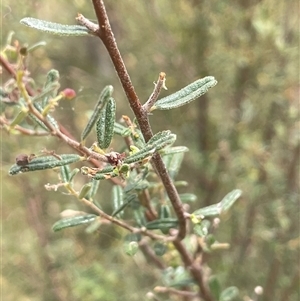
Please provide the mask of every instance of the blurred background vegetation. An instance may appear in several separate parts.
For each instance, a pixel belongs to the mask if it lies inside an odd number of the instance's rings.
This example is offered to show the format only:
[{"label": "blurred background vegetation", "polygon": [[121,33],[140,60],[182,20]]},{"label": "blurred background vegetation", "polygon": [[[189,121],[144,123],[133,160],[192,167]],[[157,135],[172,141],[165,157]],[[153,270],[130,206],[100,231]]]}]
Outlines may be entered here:
[{"label": "blurred background vegetation", "polygon": [[[186,145],[191,150],[185,156],[182,171],[177,180],[187,180],[190,185],[181,192],[194,192],[199,198],[191,206],[195,209],[217,202],[228,192],[236,188],[243,189],[243,196],[226,216],[222,218],[217,233],[217,241],[230,243],[230,249],[207,254],[207,263],[223,287],[234,285],[240,289],[239,300],[299,300],[299,47],[299,5],[298,1],[248,0],[219,1],[215,0],[142,1],[132,0],[117,1],[105,0],[107,8],[118,44],[141,102],[147,101],[160,71],[166,72],[168,90],[163,95],[171,93],[199,78],[209,75],[215,76],[219,84],[200,99],[187,106],[170,111],[155,112],[150,118],[155,132],[168,128],[178,135],[176,145]],[[144,300],[147,292],[160,283],[160,271],[154,269],[139,253],[133,258],[129,258],[121,251],[123,231],[112,227],[102,228],[98,234],[87,234],[83,227],[54,233],[50,229],[63,209],[83,210],[72,198],[56,192],[46,192],[44,184],[57,182],[57,176],[51,171],[8,178],[7,171],[18,153],[36,153],[44,148],[54,149],[59,153],[70,152],[69,148],[53,138],[30,138],[2,133],[2,268],[1,283],[5,300],[57,301],[68,300]],[[79,137],[99,93],[106,84],[114,85],[119,117],[123,114],[132,115],[107,53],[97,38],[64,38],[44,34],[19,24],[20,19],[27,16],[73,25],[78,12],[91,19],[95,19],[90,1],[33,1],[3,0],[2,5],[2,49],[10,31],[14,31],[13,41],[18,40],[21,45],[31,45],[42,40],[47,42],[47,46],[37,49],[28,59],[29,69],[38,86],[42,86],[48,71],[53,67],[60,72],[62,89],[68,87],[78,91],[76,100],[65,104],[56,111],[57,118],[75,137]],[[99,199],[109,207],[111,186],[107,183],[99,191]],[[263,286],[263,295],[256,297],[254,291],[257,286]],[[2,82],[9,78],[2,69]]]}]

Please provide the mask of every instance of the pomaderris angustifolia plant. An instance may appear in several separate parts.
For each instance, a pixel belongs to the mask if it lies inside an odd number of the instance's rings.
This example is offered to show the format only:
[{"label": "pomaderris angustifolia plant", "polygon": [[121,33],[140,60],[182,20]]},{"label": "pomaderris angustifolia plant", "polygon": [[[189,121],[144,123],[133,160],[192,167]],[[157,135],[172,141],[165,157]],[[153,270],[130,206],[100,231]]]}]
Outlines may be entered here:
[{"label": "pomaderris angustifolia plant", "polygon": [[[89,35],[93,38],[100,38],[107,49],[134,115],[133,117],[123,116],[121,121],[116,121],[117,102],[114,97],[114,88],[110,85],[103,87],[90,118],[78,139],[72,137],[64,127],[55,118],[55,110],[61,100],[76,98],[76,92],[68,88],[60,92],[59,75],[58,70],[49,70],[45,83],[37,92],[27,85],[28,77],[23,64],[19,63],[14,70],[1,55],[2,65],[9,71],[14,79],[9,90],[7,86],[1,90],[2,104],[6,106],[14,105],[16,115],[12,118],[1,116],[2,127],[9,132],[18,131],[23,134],[39,136],[55,136],[70,146],[72,153],[64,154],[45,150],[41,153],[35,154],[40,150],[32,150],[32,154],[20,154],[16,156],[16,161],[9,171],[10,176],[48,169],[59,169],[59,182],[54,185],[47,184],[46,188],[60,191],[74,196],[94,213],[77,213],[57,221],[53,226],[53,232],[84,224],[93,226],[94,231],[101,226],[101,221],[105,220],[127,230],[131,234],[124,239],[125,252],[133,257],[141,246],[146,244],[150,247],[142,250],[154,259],[152,263],[162,270],[163,284],[153,290],[153,298],[160,293],[174,294],[185,299],[212,301],[212,300],[231,301],[238,295],[238,289],[233,286],[220,291],[215,290],[216,279],[207,275],[198,257],[203,253],[226,247],[215,240],[211,218],[216,218],[229,209],[241,195],[241,191],[237,189],[230,192],[218,203],[197,210],[191,213],[185,211],[184,203],[193,202],[197,197],[190,193],[178,194],[177,187],[185,183],[176,180],[182,161],[184,153],[188,151],[188,147],[176,145],[176,134],[166,129],[153,134],[149,120],[149,114],[156,114],[158,110],[177,109],[200,97],[218,83],[212,75],[199,79],[171,95],[158,99],[161,89],[166,89],[166,73],[160,72],[153,91],[145,103],[141,103],[135,91],[117,46],[109,21],[103,1],[92,0],[98,21],[97,25],[80,14],[76,18],[79,25],[64,25],[28,17],[21,20],[22,24],[47,33],[65,36],[80,36]],[[101,208],[101,199],[97,195],[100,181],[104,180],[112,182],[112,213],[106,213]],[[171,245],[177,252],[179,260],[177,266],[171,265],[162,256],[168,252]],[[111,149],[111,143],[115,136],[122,136],[126,145],[126,151],[123,144],[118,149]],[[79,173],[86,176],[86,182],[78,191],[74,184]],[[20,62],[41,44],[18,52]],[[18,91],[18,101],[8,102],[12,86]],[[91,134],[96,131],[95,144],[87,145],[87,137]],[[188,247],[195,236],[198,246],[193,248]],[[29,118],[32,122],[24,128],[23,124]],[[76,162],[81,162],[81,169],[76,167]]]}]

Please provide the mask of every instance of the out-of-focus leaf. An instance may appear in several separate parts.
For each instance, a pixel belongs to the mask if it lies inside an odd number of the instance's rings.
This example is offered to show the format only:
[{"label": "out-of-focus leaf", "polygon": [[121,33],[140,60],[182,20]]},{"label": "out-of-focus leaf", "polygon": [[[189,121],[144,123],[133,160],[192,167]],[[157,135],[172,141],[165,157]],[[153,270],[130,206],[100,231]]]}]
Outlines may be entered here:
[{"label": "out-of-focus leaf", "polygon": [[214,216],[217,215],[221,214],[222,210],[220,203],[219,203],[212,205],[199,209],[192,213],[198,217]]},{"label": "out-of-focus leaf", "polygon": [[171,147],[163,149],[160,153],[162,156],[174,154],[187,152],[190,150],[185,146],[173,146],[175,147]]},{"label": "out-of-focus leaf", "polygon": [[183,203],[190,202],[195,202],[197,200],[197,196],[195,194],[189,193],[181,193],[183,194],[179,194],[179,196],[181,200]]},{"label": "out-of-focus leaf", "polygon": [[176,153],[168,155],[163,157],[165,164],[170,176],[172,179],[175,178],[179,171],[183,160],[184,154],[183,152],[179,152],[181,153]]},{"label": "out-of-focus leaf", "polygon": [[239,295],[239,291],[237,287],[232,286],[230,287],[229,287],[222,291],[221,296],[220,294],[220,299],[218,300],[223,301],[230,301],[237,297]]},{"label": "out-of-focus leaf", "polygon": [[130,242],[125,242],[124,245],[124,249],[126,254],[130,256],[134,256],[137,252],[139,248],[138,243],[136,241],[132,241]]},{"label": "out-of-focus leaf", "polygon": [[201,237],[206,237],[204,236],[208,235],[209,228],[211,223],[207,220],[204,220],[194,226],[194,231],[197,235]]},{"label": "out-of-focus leaf", "polygon": [[149,222],[146,224],[146,228],[149,229],[158,229],[163,230],[167,228],[168,229],[172,228],[177,227],[178,223],[178,220],[175,218],[163,218],[165,219],[160,219]]},{"label": "out-of-focus leaf", "polygon": [[95,219],[92,223],[91,222],[85,230],[85,232],[89,234],[92,233],[93,233],[99,229],[102,224],[101,220],[99,219]]},{"label": "out-of-focus leaf", "polygon": [[202,208],[199,209],[192,213],[198,218],[202,218],[202,217],[219,215],[224,212],[228,210],[242,194],[242,190],[236,189],[227,194],[219,203],[215,204]]},{"label": "out-of-focus leaf", "polygon": [[119,218],[122,214],[120,212],[126,207],[123,207],[124,203],[123,190],[122,186],[116,185],[112,187],[112,198],[113,210],[112,216],[114,216],[118,215]]},{"label": "out-of-focus leaf", "polygon": [[157,256],[162,256],[166,253],[167,249],[167,248],[166,244],[160,242],[156,242],[154,245],[154,251]]},{"label": "out-of-focus leaf", "polygon": [[238,189],[236,189],[227,194],[221,201],[222,212],[225,211],[227,211],[235,202],[241,195],[242,193],[242,191]]},{"label": "out-of-focus leaf", "polygon": [[211,277],[210,277],[208,282],[209,286],[210,289],[212,293],[216,300],[219,300],[221,292],[221,286],[219,280],[218,281],[217,277],[213,276]]},{"label": "out-of-focus leaf", "polygon": [[20,23],[29,27],[45,32],[56,35],[65,36],[85,36],[90,34],[90,33],[86,27],[79,25],[66,25],[47,21],[29,17],[28,17],[21,19]]},{"label": "out-of-focus leaf", "polygon": [[100,182],[101,181],[92,180],[91,185],[92,183],[91,188],[87,195],[86,194],[86,199],[91,200],[93,200],[93,198],[96,194],[98,190]]},{"label": "out-of-focus leaf", "polygon": [[86,196],[89,192],[92,186],[92,183],[88,183],[83,186],[82,187],[78,196],[79,199],[82,199],[86,197]]},{"label": "out-of-focus leaf", "polygon": [[52,228],[54,232],[59,231],[63,229],[80,225],[90,223],[96,219],[97,217],[97,215],[91,214],[86,214],[88,215],[78,216],[74,216],[76,217],[62,219],[56,222]]},{"label": "out-of-focus leaf", "polygon": [[163,271],[163,281],[166,286],[173,287],[182,287],[182,286],[194,284],[194,281],[190,276],[186,270],[181,266],[179,266],[175,269],[170,267]]},{"label": "out-of-focus leaf", "polygon": [[29,47],[28,47],[27,51],[28,53],[31,52],[35,51],[37,48],[44,46],[47,44],[45,41],[41,41],[36,43],[35,44]]}]

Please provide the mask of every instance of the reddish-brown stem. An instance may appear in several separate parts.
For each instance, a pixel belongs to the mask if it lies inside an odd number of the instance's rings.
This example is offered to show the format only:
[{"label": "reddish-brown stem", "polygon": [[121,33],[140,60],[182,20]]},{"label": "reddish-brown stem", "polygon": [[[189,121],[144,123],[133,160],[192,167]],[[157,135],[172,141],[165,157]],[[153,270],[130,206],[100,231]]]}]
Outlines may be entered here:
[{"label": "reddish-brown stem", "polygon": [[193,259],[190,255],[181,241],[176,240],[176,241],[172,242],[178,251],[187,270],[189,270],[193,277],[197,282],[199,286],[201,295],[202,298],[207,301],[214,301],[213,297],[212,297],[208,288],[206,285],[202,272],[202,269],[200,265],[193,261]]},{"label": "reddish-brown stem", "polygon": [[[25,128],[15,124],[14,129],[24,135],[29,136],[34,136],[38,137],[43,136],[49,136],[50,134],[50,133],[45,131],[43,132],[38,131]],[[0,125],[9,127],[8,126],[10,125],[10,122],[3,117],[0,117]]]},{"label": "reddish-brown stem", "polygon": [[[99,25],[99,36],[106,48],[110,56],[129,102],[132,109],[137,120],[146,142],[153,136],[148,117],[148,112],[143,108],[135,91],[129,75],[118,48],[109,21],[104,4],[102,0],[92,0]],[[156,153],[153,157],[153,161],[156,169],[164,185],[179,222],[179,226],[178,239],[183,239],[186,234],[186,222],[182,205],[177,191],[167,171],[160,155]]]},{"label": "reddish-brown stem", "polygon": [[175,288],[165,287],[158,286],[154,288],[154,291],[158,293],[169,293],[180,296],[184,297],[188,297],[192,298],[196,297],[197,294],[193,292],[180,290],[174,289]]},{"label": "reddish-brown stem", "polygon": [[[148,112],[142,106],[132,84],[131,80],[118,48],[109,21],[103,0],[93,0],[94,9],[99,23],[99,31],[98,35],[107,49],[126,95],[130,105],[138,122],[140,128],[146,141],[148,141],[153,135],[148,117]],[[172,242],[179,253],[187,269],[190,270],[191,274],[198,284],[201,296],[207,301],[214,301],[207,286],[206,286],[200,265],[195,263],[185,247],[181,241],[186,236],[186,221],[183,207],[176,189],[168,173],[161,157],[157,152],[153,157],[152,161],[155,168],[161,179],[177,216],[179,223],[179,229],[177,238]]]},{"label": "reddish-brown stem", "polygon": [[146,103],[143,105],[143,109],[149,113],[152,107],[155,103],[156,102],[162,88],[163,88],[167,89],[165,85],[166,75],[163,71],[159,75],[159,77],[157,83],[154,83],[155,86],[153,91]]},{"label": "reddish-brown stem", "polygon": [[164,270],[166,267],[165,263],[158,258],[158,256],[156,256],[152,248],[150,247],[149,246],[149,241],[145,238],[144,238],[139,242],[139,246],[146,258],[157,266],[159,269]]}]

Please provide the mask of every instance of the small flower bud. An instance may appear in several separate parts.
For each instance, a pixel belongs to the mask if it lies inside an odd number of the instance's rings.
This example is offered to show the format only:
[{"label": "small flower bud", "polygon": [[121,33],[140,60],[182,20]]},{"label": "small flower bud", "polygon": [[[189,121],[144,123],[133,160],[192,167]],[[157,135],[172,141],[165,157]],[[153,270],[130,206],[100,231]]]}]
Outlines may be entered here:
[{"label": "small flower bud", "polygon": [[67,88],[60,92],[60,93],[63,97],[70,100],[74,98],[75,96],[76,98],[76,93],[73,89]]}]

